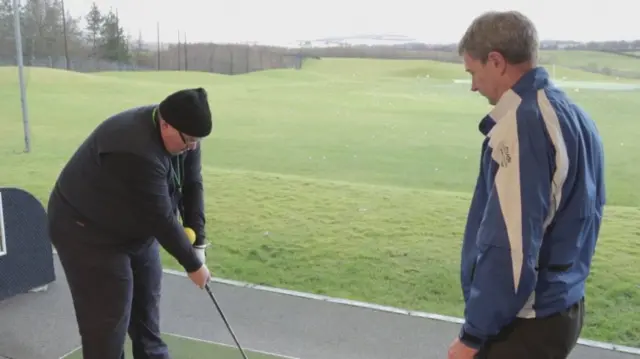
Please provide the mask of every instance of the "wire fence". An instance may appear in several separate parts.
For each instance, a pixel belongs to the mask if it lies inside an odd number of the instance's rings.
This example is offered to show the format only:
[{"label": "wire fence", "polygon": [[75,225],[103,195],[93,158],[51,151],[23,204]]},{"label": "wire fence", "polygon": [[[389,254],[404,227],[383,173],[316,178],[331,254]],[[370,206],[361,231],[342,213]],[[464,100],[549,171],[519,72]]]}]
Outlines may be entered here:
[{"label": "wire fence", "polygon": [[[174,45],[164,51],[148,52],[144,56],[136,57],[126,61],[109,60],[94,56],[79,54],[70,54],[68,58],[63,55],[43,55],[23,54],[23,66],[67,69],[79,72],[120,71],[162,71],[166,70],[191,71],[200,71],[232,75],[270,69],[286,68],[301,69],[304,58],[303,54],[289,54],[271,50],[256,46],[225,44],[189,44],[180,46],[187,49],[188,55],[181,55],[178,47]],[[14,44],[14,51],[0,48],[0,66],[17,66]]]}]

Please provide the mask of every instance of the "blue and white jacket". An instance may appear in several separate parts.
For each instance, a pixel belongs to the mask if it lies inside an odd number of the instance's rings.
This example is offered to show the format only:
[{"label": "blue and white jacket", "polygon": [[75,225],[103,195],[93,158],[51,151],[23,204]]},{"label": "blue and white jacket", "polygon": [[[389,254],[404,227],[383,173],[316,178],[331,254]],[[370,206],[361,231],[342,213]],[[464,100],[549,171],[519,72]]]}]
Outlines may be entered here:
[{"label": "blue and white jacket", "polygon": [[464,323],[460,335],[460,340],[472,348],[480,348],[486,340],[515,319],[542,317],[564,310],[582,299],[601,224],[605,196],[603,147],[599,133],[592,119],[551,82],[546,70],[539,67],[528,72],[501,98],[492,111],[480,122],[479,129],[486,138],[482,145],[480,170],[466,225],[462,250],[461,281],[465,304]]}]

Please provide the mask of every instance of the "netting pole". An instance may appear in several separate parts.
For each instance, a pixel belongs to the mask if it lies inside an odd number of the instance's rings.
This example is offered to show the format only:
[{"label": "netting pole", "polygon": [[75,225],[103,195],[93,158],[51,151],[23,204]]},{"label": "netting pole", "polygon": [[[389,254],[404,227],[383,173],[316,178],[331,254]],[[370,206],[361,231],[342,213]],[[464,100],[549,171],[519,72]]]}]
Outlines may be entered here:
[{"label": "netting pole", "polygon": [[16,55],[19,77],[19,82],[21,97],[21,102],[23,122],[24,132],[25,148],[24,152],[29,153],[31,149],[30,142],[30,134],[28,116],[28,112],[26,100],[26,92],[24,80],[24,71],[23,56],[20,19],[20,5],[19,0],[13,0],[14,24],[16,51]]}]

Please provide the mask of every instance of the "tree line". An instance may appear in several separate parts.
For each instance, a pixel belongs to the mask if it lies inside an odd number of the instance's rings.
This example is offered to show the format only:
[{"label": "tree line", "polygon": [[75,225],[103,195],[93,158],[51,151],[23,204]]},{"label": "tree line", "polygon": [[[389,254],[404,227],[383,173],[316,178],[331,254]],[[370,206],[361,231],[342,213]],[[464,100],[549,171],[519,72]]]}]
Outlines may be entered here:
[{"label": "tree line", "polygon": [[[80,26],[81,17],[74,17],[64,9],[64,3],[60,0],[24,0],[19,8],[23,54],[25,65],[31,64],[35,59],[67,57],[88,57],[105,60],[128,62],[132,56],[131,38],[125,35],[123,28],[119,25],[118,16],[113,10],[103,11],[94,3],[85,18],[87,23],[84,28]],[[4,57],[15,56],[15,41],[13,0],[0,0],[0,54]]]},{"label": "tree line", "polygon": [[[84,16],[84,25],[81,17],[74,17],[64,9],[64,2],[60,0],[23,0],[20,9],[23,63],[27,66],[45,66],[61,68],[84,72],[114,70],[191,70],[232,74],[250,72],[268,68],[299,67],[301,63],[298,55],[287,50],[272,47],[231,44],[187,44],[183,43],[162,45],[144,42],[140,34],[136,38],[125,32],[119,21],[117,10],[99,8],[95,2]],[[14,19],[12,0],[0,0],[0,65],[16,64],[15,44]]]},{"label": "tree line", "polygon": [[[345,46],[315,47],[303,42],[298,49],[232,44],[193,43],[175,43],[163,45],[145,43],[139,34],[136,39],[130,34],[126,34],[120,24],[117,10],[99,8],[94,1],[89,12],[84,15],[85,25],[80,17],[74,17],[66,11],[62,0],[22,0],[20,14],[24,64],[28,66],[48,66],[88,72],[119,69],[140,70],[187,70],[234,74],[274,68],[301,68],[304,58],[341,57],[427,59],[451,62],[461,62],[456,52],[456,44],[435,45],[412,43],[387,46]],[[0,0],[0,64],[15,64],[15,44],[13,0]],[[640,40],[579,43],[570,41],[543,41],[542,49],[594,50],[626,53],[630,56],[638,56],[631,51],[640,51]]]}]

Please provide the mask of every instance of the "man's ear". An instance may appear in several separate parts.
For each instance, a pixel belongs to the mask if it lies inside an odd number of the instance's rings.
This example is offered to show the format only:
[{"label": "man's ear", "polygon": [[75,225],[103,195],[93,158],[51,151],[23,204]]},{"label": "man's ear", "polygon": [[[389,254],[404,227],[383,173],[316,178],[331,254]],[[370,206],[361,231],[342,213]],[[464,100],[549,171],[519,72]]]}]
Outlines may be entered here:
[{"label": "man's ear", "polygon": [[507,66],[508,65],[506,60],[502,54],[496,51],[491,51],[493,52],[490,52],[487,58],[487,63],[491,65],[493,67],[498,70],[503,74],[506,72]]},{"label": "man's ear", "polygon": [[160,128],[165,129],[169,127],[169,124],[161,118],[158,119],[158,120],[160,127]]}]

